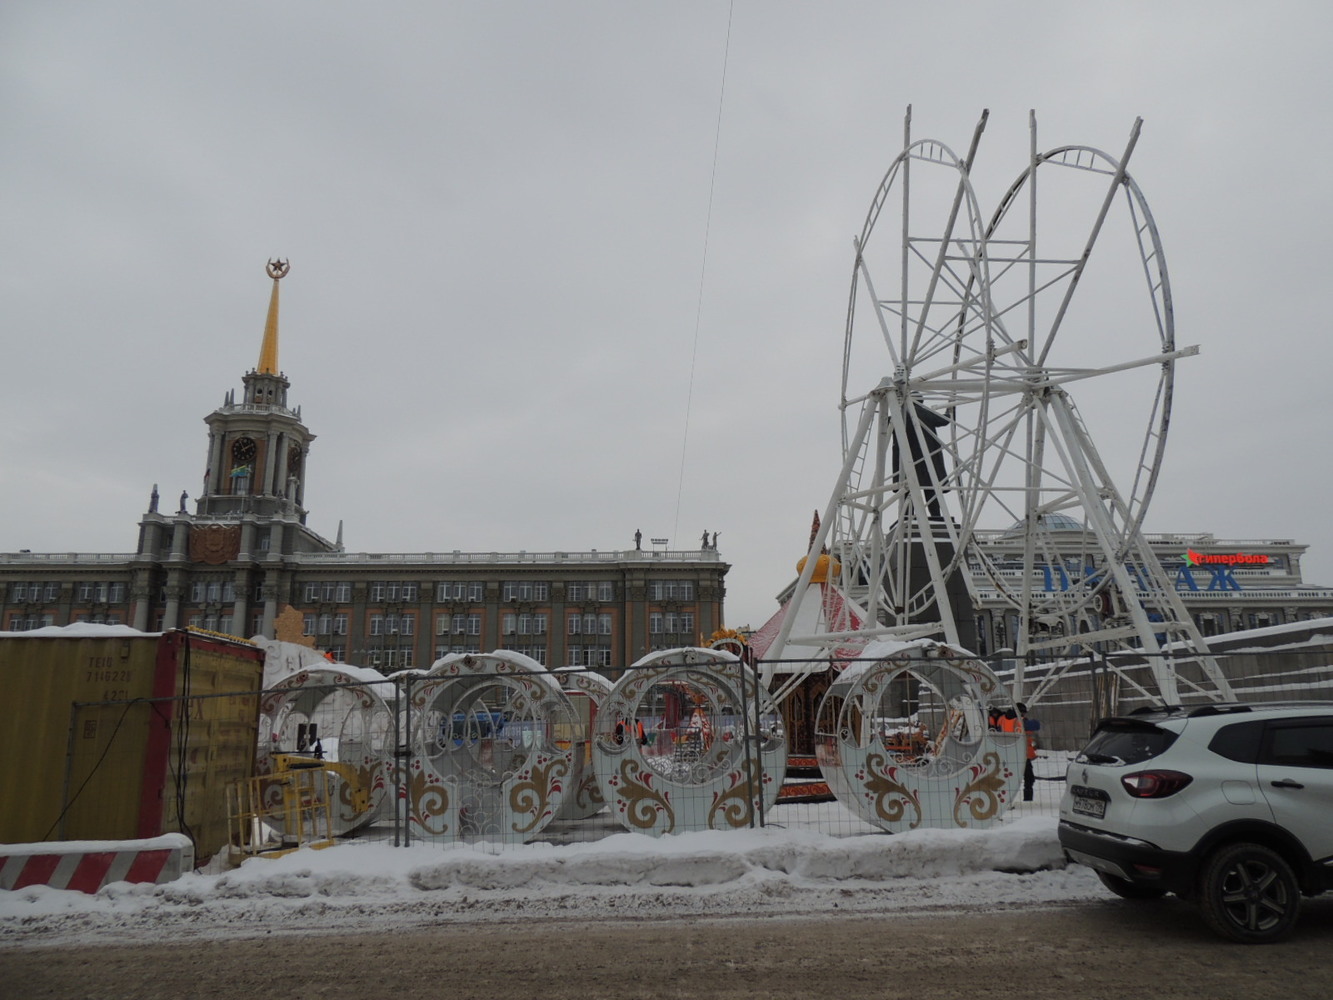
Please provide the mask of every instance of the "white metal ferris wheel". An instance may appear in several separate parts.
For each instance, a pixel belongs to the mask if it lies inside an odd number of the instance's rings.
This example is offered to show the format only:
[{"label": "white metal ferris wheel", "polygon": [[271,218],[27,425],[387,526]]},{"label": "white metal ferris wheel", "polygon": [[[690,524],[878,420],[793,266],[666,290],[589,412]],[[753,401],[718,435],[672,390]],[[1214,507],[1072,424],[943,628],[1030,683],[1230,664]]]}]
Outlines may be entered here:
[{"label": "white metal ferris wheel", "polygon": [[[1142,123],[1136,122],[1119,159],[1088,146],[1064,146],[1038,153],[1035,116],[1030,121],[1029,161],[989,216],[983,215],[971,179],[987,115],[983,114],[963,157],[936,140],[911,140],[909,107],[903,147],[874,195],[856,249],[845,335],[841,393],[844,465],[811,552],[826,548],[842,563],[840,585],[870,612],[870,634],[940,634],[951,644],[970,647],[975,607],[1001,606],[1006,640],[1019,656],[1082,649],[1138,648],[1149,655],[1160,698],[1179,701],[1178,677],[1161,653],[1166,648],[1206,652],[1202,639],[1142,533],[1143,518],[1158,479],[1170,420],[1175,362],[1198,351],[1176,346],[1170,286],[1161,241],[1146,201],[1127,169]],[[1215,663],[1204,655],[1193,686],[1211,697],[1229,690]],[[799,645],[827,650],[846,635],[782,636],[775,652]],[[815,560],[809,558],[792,600],[801,601]]]}]

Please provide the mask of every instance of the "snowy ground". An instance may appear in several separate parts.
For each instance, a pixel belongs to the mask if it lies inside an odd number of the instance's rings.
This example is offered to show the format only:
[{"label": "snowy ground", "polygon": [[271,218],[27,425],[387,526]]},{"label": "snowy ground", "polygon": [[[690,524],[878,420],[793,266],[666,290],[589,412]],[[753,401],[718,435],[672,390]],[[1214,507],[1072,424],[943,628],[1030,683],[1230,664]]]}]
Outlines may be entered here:
[{"label": "snowy ground", "polygon": [[[37,886],[0,894],[0,947],[131,941],[148,934],[157,941],[417,927],[430,924],[528,919],[637,919],[673,916],[807,916],[823,913],[864,913],[986,909],[1107,898],[1091,871],[1077,866],[1066,868],[1058,848],[1052,793],[1022,806],[1002,825],[985,832],[959,830],[837,836],[795,824],[741,832],[704,832],[659,838],[621,832],[591,843],[541,843],[490,852],[477,846],[423,844],[405,848],[374,840],[356,840],[323,850],[303,850],[278,859],[253,859],[228,872],[190,874],[164,885],[114,884],[94,896]],[[797,815],[778,809],[773,822]]]}]

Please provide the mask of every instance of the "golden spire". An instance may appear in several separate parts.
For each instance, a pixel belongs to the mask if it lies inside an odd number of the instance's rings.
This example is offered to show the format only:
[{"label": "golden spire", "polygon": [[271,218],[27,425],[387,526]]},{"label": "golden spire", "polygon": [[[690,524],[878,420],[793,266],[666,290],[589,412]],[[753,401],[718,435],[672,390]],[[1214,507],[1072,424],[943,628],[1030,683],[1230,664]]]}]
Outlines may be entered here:
[{"label": "golden spire", "polygon": [[288,273],[290,266],[288,260],[270,259],[266,267],[267,273],[273,280],[273,285],[258,365],[256,370],[260,374],[279,375],[278,362],[278,322],[279,300],[279,281]]}]

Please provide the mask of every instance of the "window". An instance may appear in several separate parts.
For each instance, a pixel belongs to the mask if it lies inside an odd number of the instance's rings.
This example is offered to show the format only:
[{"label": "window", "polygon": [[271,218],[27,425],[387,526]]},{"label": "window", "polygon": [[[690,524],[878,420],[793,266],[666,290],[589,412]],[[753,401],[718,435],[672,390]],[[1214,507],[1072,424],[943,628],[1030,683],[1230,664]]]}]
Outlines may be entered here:
[{"label": "window", "polygon": [[694,630],[694,613],[649,613],[649,633],[654,634],[692,634]]},{"label": "window", "polygon": [[333,634],[338,635],[347,635],[347,627],[348,617],[345,613],[334,615],[333,622]]},{"label": "window", "polygon": [[312,614],[307,614],[303,616],[303,636],[312,636],[316,634],[317,622],[316,616]]},{"label": "window", "polygon": [[434,652],[435,659],[439,659],[447,655],[454,654],[477,654],[481,651],[477,644],[462,644],[456,643],[452,645],[444,645],[436,646]]},{"label": "window", "polygon": [[415,630],[415,614],[391,614],[385,615],[375,614],[370,616],[370,635],[385,635],[392,634],[413,635]]},{"label": "window", "polygon": [[549,583],[536,581],[506,581],[502,587],[502,601],[532,601],[543,602],[549,600]]},{"label": "window", "polygon": [[436,600],[442,602],[458,602],[467,601],[471,603],[480,603],[484,601],[484,593],[485,585],[481,582],[448,581],[437,583]]},{"label": "window", "polygon": [[1326,721],[1306,720],[1270,723],[1268,745],[1260,763],[1291,767],[1333,769],[1333,725]]},{"label": "window", "polygon": [[414,601],[418,599],[418,584],[410,582],[394,582],[376,582],[371,584],[370,591],[370,601],[377,603],[383,602]]},{"label": "window", "polygon": [[203,603],[204,597],[206,590],[206,584],[202,581],[195,581],[191,583],[190,594],[190,603]]},{"label": "window", "polygon": [[577,645],[568,647],[567,654],[567,661],[570,666],[606,667],[610,666],[611,656],[611,651],[608,647],[594,646],[582,646]]},{"label": "window", "polygon": [[468,634],[473,635],[480,635],[480,614],[455,613],[450,615],[440,615],[437,620],[437,635],[444,635],[451,634],[458,635]]},{"label": "window", "polygon": [[351,583],[327,581],[329,582],[322,582],[306,583],[304,590],[304,599],[306,603],[349,603],[351,599]]},{"label": "window", "polygon": [[585,601],[593,601],[606,602],[614,599],[614,581],[591,581],[589,582],[569,582],[566,587],[566,599],[572,602]]},{"label": "window", "polygon": [[[82,582],[77,585],[77,599],[84,603],[124,603],[127,585],[122,582]],[[50,602],[58,598],[58,584],[46,584],[43,593],[45,601]],[[33,600],[38,599],[37,584],[32,584],[30,590]]]},{"label": "window", "polygon": [[567,627],[567,634],[572,635],[611,635],[611,615],[608,613],[580,615],[576,613],[569,616]]},{"label": "window", "polygon": [[[528,614],[503,613],[502,618],[502,632],[506,635],[544,635],[547,630],[547,614]],[[479,615],[477,621],[478,632],[472,634],[479,634],[480,626]]]},{"label": "window", "polygon": [[506,649],[529,657],[539,663],[545,665],[546,661],[547,651],[545,645],[519,644],[505,643]]},{"label": "window", "polygon": [[368,655],[371,665],[383,669],[391,669],[410,668],[413,664],[413,650],[408,647],[399,649],[389,648],[377,648],[368,650]]},{"label": "window", "polygon": [[649,596],[651,600],[659,601],[666,600],[694,600],[694,585],[693,581],[671,580],[650,581],[649,588]]}]

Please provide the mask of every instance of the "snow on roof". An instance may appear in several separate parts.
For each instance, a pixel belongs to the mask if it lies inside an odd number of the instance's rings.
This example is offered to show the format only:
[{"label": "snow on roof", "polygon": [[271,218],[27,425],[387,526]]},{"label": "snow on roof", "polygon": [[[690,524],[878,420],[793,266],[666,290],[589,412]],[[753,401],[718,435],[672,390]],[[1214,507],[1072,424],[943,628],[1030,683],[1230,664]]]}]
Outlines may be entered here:
[{"label": "snow on roof", "polygon": [[159,636],[163,634],[159,632],[143,632],[126,625],[113,625],[78,622],[63,626],[48,626],[22,631],[0,631],[0,636],[8,638],[48,638],[53,637],[76,638],[99,637],[132,637]]}]

